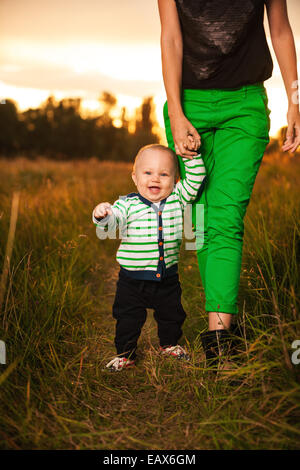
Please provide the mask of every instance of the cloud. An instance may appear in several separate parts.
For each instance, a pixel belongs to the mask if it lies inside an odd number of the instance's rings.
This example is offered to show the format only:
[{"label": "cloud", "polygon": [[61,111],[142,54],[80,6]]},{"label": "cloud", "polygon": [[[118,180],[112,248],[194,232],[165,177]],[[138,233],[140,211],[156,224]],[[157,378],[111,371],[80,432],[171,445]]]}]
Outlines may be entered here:
[{"label": "cloud", "polygon": [[58,66],[36,65],[26,65],[15,69],[8,64],[5,64],[0,67],[0,80],[9,85],[33,88],[42,90],[49,89],[65,91],[78,90],[83,91],[86,96],[91,95],[91,96],[106,90],[115,94],[122,94],[136,96],[145,96],[156,95],[162,91],[162,84],[161,80],[154,81],[128,80],[113,78],[98,72],[86,73],[77,73],[65,67]]}]

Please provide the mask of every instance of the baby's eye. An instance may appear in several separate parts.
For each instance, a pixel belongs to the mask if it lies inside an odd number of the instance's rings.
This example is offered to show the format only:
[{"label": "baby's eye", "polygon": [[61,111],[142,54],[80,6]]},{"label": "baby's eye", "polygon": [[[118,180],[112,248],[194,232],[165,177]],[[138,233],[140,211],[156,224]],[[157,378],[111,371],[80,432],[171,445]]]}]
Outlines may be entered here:
[{"label": "baby's eye", "polygon": [[145,171],[145,174],[150,175],[152,173],[149,171]]},{"label": "baby's eye", "polygon": [[168,176],[168,174],[166,173],[162,173],[162,176]]}]

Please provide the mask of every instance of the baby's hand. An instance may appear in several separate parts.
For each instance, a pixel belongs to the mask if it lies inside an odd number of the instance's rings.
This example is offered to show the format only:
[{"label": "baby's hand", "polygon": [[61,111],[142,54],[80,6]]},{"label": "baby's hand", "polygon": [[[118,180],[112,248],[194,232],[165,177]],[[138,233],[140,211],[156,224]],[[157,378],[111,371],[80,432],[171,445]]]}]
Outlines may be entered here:
[{"label": "baby's hand", "polygon": [[107,216],[108,215],[112,215],[111,205],[107,202],[106,202],[98,204],[94,209],[93,214],[96,218],[103,218]]},{"label": "baby's hand", "polygon": [[[200,146],[201,141],[195,139],[192,135],[188,135],[185,142],[183,144],[184,149],[190,151],[198,152],[199,153],[198,149]],[[182,156],[191,160],[193,159],[195,155],[191,155],[185,154],[184,151]],[[175,150],[177,154],[181,154],[177,145],[175,145]]]},{"label": "baby's hand", "polygon": [[187,138],[187,144],[186,148],[191,151],[196,151],[198,155],[199,153],[199,148],[201,143],[201,139],[200,141],[195,139],[192,135],[188,135]]}]

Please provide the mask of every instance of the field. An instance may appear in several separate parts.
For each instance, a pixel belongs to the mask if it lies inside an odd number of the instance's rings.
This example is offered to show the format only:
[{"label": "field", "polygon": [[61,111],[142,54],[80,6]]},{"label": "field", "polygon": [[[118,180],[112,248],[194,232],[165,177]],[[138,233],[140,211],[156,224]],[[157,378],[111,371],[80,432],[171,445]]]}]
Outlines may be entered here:
[{"label": "field", "polygon": [[139,344],[139,360],[135,368],[118,374],[103,372],[103,367],[114,354],[114,322],[111,310],[118,270],[115,256],[118,240],[98,240],[91,218],[92,208],[101,201],[114,201],[118,196],[134,190],[130,175],[130,164],[101,162],[95,159],[72,162],[52,162],[42,158],[32,162],[21,157],[14,160],[0,159],[0,177],[1,271],[9,231],[13,193],[20,191],[17,225],[0,320],[0,339],[6,342],[7,364],[0,367],[0,449],[298,449],[300,442],[300,367],[292,358],[292,342],[300,338],[299,301],[300,214],[299,193],[299,158],[282,159],[278,157],[262,163],[245,220],[245,236],[238,322],[243,333],[244,351],[241,355],[239,367],[231,373],[215,376],[205,365],[199,335],[208,327],[204,307],[204,296],[194,251],[182,251],[180,270],[184,306],[188,314],[181,343],[187,345],[192,355],[191,363],[179,363],[171,359],[162,359],[157,352],[156,325],[150,310]]}]

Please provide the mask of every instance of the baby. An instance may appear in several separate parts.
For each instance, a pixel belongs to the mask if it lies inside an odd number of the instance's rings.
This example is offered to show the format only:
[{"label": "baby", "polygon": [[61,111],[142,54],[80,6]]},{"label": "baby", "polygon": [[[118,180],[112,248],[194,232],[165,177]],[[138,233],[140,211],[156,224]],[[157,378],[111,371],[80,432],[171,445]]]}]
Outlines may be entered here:
[{"label": "baby", "polygon": [[110,370],[119,371],[135,364],[137,342],[146,319],[146,308],[154,309],[154,317],[158,325],[159,349],[162,354],[174,356],[180,359],[189,359],[187,352],[177,343],[182,334],[181,328],[186,316],[181,303],[181,288],[178,276],[178,259],[182,236],[184,207],[196,198],[205,177],[205,168],[200,153],[192,159],[183,158],[186,174],[185,178],[176,183],[178,172],[178,159],[172,149],[158,144],[151,144],[141,148],[136,156],[132,174],[132,178],[138,191],[119,198],[112,206],[108,202],[99,203],[92,212],[93,222],[102,230],[118,226],[122,236],[122,241],[117,253],[117,261],[121,264],[113,308],[113,316],[117,321],[116,326],[115,343],[117,354],[105,367]]}]

